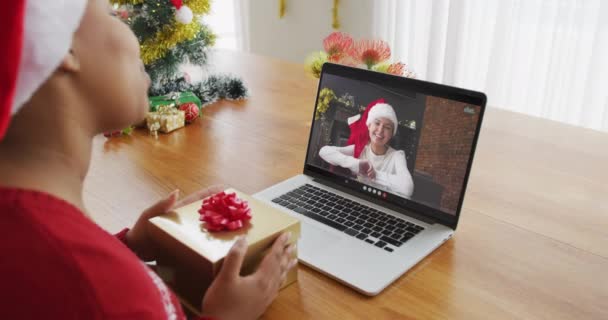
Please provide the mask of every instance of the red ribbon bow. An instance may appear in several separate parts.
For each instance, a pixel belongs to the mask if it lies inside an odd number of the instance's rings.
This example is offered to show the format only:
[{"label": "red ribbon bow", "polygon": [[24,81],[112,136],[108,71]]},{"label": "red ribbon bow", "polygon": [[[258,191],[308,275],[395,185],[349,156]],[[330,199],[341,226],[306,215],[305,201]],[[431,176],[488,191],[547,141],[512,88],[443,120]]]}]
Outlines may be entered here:
[{"label": "red ribbon bow", "polygon": [[221,192],[204,200],[201,209],[198,211],[201,215],[200,220],[205,222],[206,229],[211,232],[227,230],[232,231],[242,228],[246,222],[252,218],[251,211],[247,201],[244,201],[238,198],[235,193],[229,193]]}]

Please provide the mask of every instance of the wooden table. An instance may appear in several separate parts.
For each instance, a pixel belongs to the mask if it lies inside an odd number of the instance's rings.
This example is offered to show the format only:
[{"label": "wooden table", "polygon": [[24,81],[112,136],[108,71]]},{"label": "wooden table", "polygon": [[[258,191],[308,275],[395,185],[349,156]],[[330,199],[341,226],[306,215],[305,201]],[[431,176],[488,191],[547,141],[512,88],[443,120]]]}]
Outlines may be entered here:
[{"label": "wooden table", "polygon": [[[282,291],[265,315],[265,319],[582,319],[608,319],[608,134],[489,108],[483,126],[459,228],[453,238],[375,298],[365,297],[306,267],[301,267],[298,283]],[[220,102],[203,109],[203,118],[188,127],[155,139],[142,130],[136,131],[132,136],[110,139],[99,136],[95,140],[93,159],[85,190],[86,203],[95,220],[111,232],[133,224],[140,211],[177,187],[185,194],[208,185],[221,183],[251,194],[301,172],[312,118],[317,81],[305,75],[302,66],[248,54],[222,51],[211,58],[213,69],[242,75],[251,91],[251,99],[239,102]]]}]

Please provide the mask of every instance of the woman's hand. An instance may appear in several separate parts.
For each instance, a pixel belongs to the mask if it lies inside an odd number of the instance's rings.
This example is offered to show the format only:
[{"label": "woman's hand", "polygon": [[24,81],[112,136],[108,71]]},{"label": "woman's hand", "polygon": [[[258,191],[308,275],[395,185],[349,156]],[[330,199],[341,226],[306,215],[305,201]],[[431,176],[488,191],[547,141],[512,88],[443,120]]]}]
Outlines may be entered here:
[{"label": "woman's hand", "polygon": [[274,299],[278,293],[280,286],[285,279],[287,272],[296,265],[298,259],[291,259],[295,245],[286,246],[290,236],[289,232],[280,236],[275,242],[271,250],[263,260],[255,273],[249,276],[241,277],[239,273],[246,253],[247,245],[244,238],[239,239],[234,245],[224,260],[222,268],[203,298],[202,309],[204,315],[211,318],[225,320],[258,319]]},{"label": "woman's hand", "polygon": [[360,174],[371,179],[375,179],[376,174],[374,169],[370,162],[367,160],[360,160],[359,163],[359,174]]},{"label": "woman's hand", "polygon": [[208,188],[202,189],[178,201],[179,195],[179,190],[176,190],[169,194],[166,198],[161,200],[143,212],[138,219],[133,228],[128,231],[126,235],[126,241],[129,248],[139,256],[143,261],[151,261],[156,259],[156,248],[148,233],[148,220],[154,217],[168,212],[175,208],[181,207],[191,203],[205,198],[216,193],[223,191],[222,186],[213,186]]}]

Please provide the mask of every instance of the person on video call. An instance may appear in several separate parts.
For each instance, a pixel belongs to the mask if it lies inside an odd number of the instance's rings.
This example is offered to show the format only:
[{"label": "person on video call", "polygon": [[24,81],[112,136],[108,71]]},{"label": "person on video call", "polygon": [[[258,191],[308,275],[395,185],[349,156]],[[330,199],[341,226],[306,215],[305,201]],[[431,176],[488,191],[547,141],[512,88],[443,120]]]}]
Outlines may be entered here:
[{"label": "person on video call", "polygon": [[414,187],[413,181],[408,169],[404,151],[396,150],[389,146],[390,139],[396,134],[398,121],[394,109],[382,99],[378,99],[368,105],[362,116],[358,115],[347,119],[351,132],[346,147],[326,146],[321,148],[319,155],[322,159],[333,165],[347,168],[354,174],[381,186],[390,192],[400,195],[409,199],[413,193]]}]

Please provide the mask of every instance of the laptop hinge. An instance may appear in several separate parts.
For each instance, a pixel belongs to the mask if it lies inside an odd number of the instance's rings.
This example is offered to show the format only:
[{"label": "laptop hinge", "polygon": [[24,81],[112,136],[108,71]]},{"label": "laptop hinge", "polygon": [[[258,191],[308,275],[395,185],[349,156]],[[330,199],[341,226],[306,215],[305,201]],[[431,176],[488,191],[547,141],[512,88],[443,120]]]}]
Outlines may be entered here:
[{"label": "laptop hinge", "polygon": [[439,222],[432,218],[413,212],[414,211],[404,209],[392,204],[388,203],[379,203],[375,201],[378,200],[373,197],[359,194],[352,190],[344,187],[338,184],[313,177],[313,181],[320,184],[336,189],[351,195],[355,197],[360,198],[380,206],[399,213],[403,214],[407,216],[421,221],[430,224],[434,224]]}]

